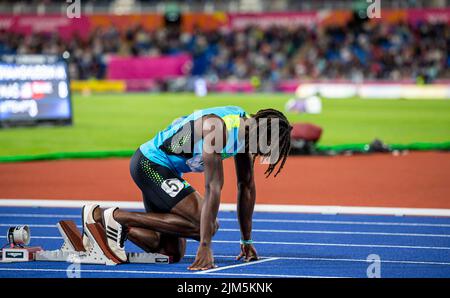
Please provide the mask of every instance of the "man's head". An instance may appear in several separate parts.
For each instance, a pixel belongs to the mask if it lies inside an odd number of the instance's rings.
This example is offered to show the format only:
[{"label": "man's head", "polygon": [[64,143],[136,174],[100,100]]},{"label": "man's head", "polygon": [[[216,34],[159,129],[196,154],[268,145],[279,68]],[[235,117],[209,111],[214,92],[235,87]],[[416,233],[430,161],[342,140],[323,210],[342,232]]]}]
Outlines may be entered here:
[{"label": "man's head", "polygon": [[269,164],[269,165],[265,173],[268,178],[275,169],[278,164],[280,164],[274,175],[275,178],[283,167],[290,151],[290,133],[292,128],[284,114],[277,110],[273,109],[264,109],[259,111],[255,114],[251,114],[249,119],[246,120],[246,151],[252,154],[254,159],[257,155],[263,157],[265,162]]}]

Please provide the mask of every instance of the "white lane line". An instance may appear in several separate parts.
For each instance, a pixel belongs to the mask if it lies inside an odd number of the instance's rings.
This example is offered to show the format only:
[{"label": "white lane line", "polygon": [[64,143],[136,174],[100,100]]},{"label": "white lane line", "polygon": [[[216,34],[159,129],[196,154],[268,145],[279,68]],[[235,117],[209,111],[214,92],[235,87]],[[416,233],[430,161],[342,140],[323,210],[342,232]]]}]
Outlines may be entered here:
[{"label": "white lane line", "polygon": [[[195,276],[195,272],[185,272],[163,271],[150,271],[128,270],[107,270],[91,269],[87,270],[81,269],[79,270],[71,270],[71,275],[75,272],[86,273],[113,273],[136,274],[156,274],[179,275],[188,275]],[[216,273],[210,273],[211,275],[226,276],[236,276],[255,277],[294,278],[350,278],[352,277],[338,276],[324,276],[302,275],[288,275],[266,274],[255,274],[233,273],[222,273],[218,272]],[[39,268],[6,268],[0,267],[0,271],[18,271],[41,272],[67,272],[67,269],[61,269]]]},{"label": "white lane line", "polygon": [[[360,214],[383,215],[402,215],[425,216],[439,216],[450,217],[450,209],[436,208],[425,208],[369,207],[341,206],[327,206],[305,205],[291,205],[269,204],[256,204],[255,209],[256,212],[277,212],[300,213],[344,214]],[[14,199],[0,198],[0,206],[49,207],[81,207],[87,203],[98,203],[106,207],[114,207],[136,209],[143,209],[143,203],[136,201],[101,201],[79,200],[53,200],[31,199]],[[236,211],[236,204],[224,203],[220,205],[220,211]]]},{"label": "white lane line", "polygon": [[[341,221],[319,220],[297,220],[275,219],[252,219],[253,222],[278,223],[294,223],[317,224],[326,224],[349,225],[371,225],[394,226],[408,226],[431,227],[450,227],[450,224],[444,224],[422,223],[415,223],[393,222],[381,222],[359,221]],[[237,219],[229,218],[220,218],[219,221],[228,221],[235,222]]]},{"label": "white lane line", "polygon": [[[320,261],[343,262],[357,262],[368,263],[367,259],[362,259],[340,258],[331,258],[309,257],[286,257],[280,256],[275,258],[277,258],[280,260],[291,260],[314,261]],[[423,261],[399,260],[389,260],[381,259],[380,262],[383,263],[404,264],[425,265],[437,265],[450,266],[450,262],[445,262]],[[237,256],[221,255],[214,255],[215,258],[229,258],[233,259]],[[266,256],[259,256],[263,259],[272,258]],[[184,255],[187,257],[195,257],[195,255]]]},{"label": "white lane line", "polygon": [[[18,226],[22,226],[26,225],[30,227],[31,228],[57,228],[56,224],[32,224],[13,223],[9,224],[0,224],[0,227],[7,227]],[[78,228],[82,227],[77,225]]]},{"label": "white lane line", "polygon": [[[63,239],[63,237],[59,236],[33,236],[32,234],[31,238],[34,239]],[[6,238],[6,236],[2,236],[1,238]]]},{"label": "white lane line", "polygon": [[[450,227],[450,224],[418,223],[392,222],[382,222],[360,221],[342,221],[320,220],[300,220],[278,219],[255,219],[254,217],[253,222],[272,223],[292,223],[315,224],[324,224],[347,225],[370,225],[393,226],[402,226],[425,227]],[[55,214],[31,214],[23,213],[25,214],[17,213],[0,213],[0,217],[12,218],[13,217],[36,218],[71,218],[80,219],[82,215]],[[233,218],[219,218],[219,221],[237,222],[237,219]]]},{"label": "white lane line", "polygon": [[207,270],[201,271],[196,272],[196,274],[208,274],[212,272],[216,272],[218,271],[230,269],[234,268],[247,266],[254,265],[262,263],[272,261],[280,259],[276,257],[274,257],[272,258],[263,259],[259,260],[245,263],[231,265],[222,267],[219,267]]},{"label": "white lane line", "polygon": [[[368,262],[364,259],[350,259],[328,258],[317,258],[295,257],[278,257],[276,258],[288,260],[323,261],[331,261],[354,262]],[[408,264],[431,265],[443,265],[450,266],[450,263],[444,262],[419,261],[402,260],[382,260],[382,263],[387,263]],[[62,239],[62,237],[38,236],[33,236],[33,238],[40,239]],[[52,227],[57,227],[54,225],[30,225],[30,227],[47,227],[45,228]],[[216,257],[231,258],[235,258],[235,256],[214,255]],[[195,255],[185,255],[188,257],[195,257]],[[0,226],[8,226],[10,225],[0,224]],[[265,259],[271,258],[269,257],[259,257]],[[80,227],[82,226],[77,226]]]},{"label": "white lane line", "polygon": [[0,213],[0,217],[8,217],[6,218],[12,217],[16,217],[35,218],[81,218],[81,215],[58,214],[37,214],[31,213],[33,214],[21,213]]},{"label": "white lane line", "polygon": [[[421,249],[444,250],[450,250],[450,247],[445,247],[423,246],[415,246],[393,245],[389,245],[367,244],[358,244],[336,243],[322,243],[300,242],[280,242],[258,241],[254,241],[255,244],[262,245],[286,245],[309,246],[314,246],[347,247],[382,248],[390,248],[413,249]],[[230,243],[237,244],[241,241],[222,240],[213,240],[213,243]],[[196,242],[196,241],[188,239],[187,242]]]},{"label": "white lane line", "polygon": [[[450,234],[428,234],[424,233],[420,234],[416,233],[396,233],[374,232],[369,232],[347,231],[334,231],[312,230],[277,230],[257,229],[253,229],[252,232],[259,233],[281,233],[304,234],[324,234],[347,235],[364,235],[387,236],[393,236],[416,237],[435,237],[450,238]],[[10,224],[0,224],[0,228],[1,227],[21,226],[26,225],[32,228],[56,228],[56,224],[38,224],[16,223],[12,223]],[[220,228],[218,232],[240,232],[240,230],[236,229]],[[77,225],[78,228],[81,228],[81,225]]]},{"label": "white lane line", "polygon": [[284,278],[331,278],[335,279],[340,278],[352,278],[354,277],[344,276],[323,276],[303,275],[284,275],[264,274],[248,274],[238,273],[212,272],[214,273],[210,273],[207,275],[227,276],[235,276],[256,277],[263,277]]},{"label": "white lane line", "polygon": [[[269,233],[284,233],[307,234],[326,234],[349,235],[368,235],[391,236],[396,236],[419,237],[449,237],[450,239],[450,234],[429,234],[423,233],[425,234],[411,233],[396,233],[374,232],[365,232],[343,231],[334,231],[312,230],[278,230],[256,229],[252,229],[252,232]],[[222,228],[218,231],[227,232],[239,232],[239,229],[228,229]]]},{"label": "white lane line", "polygon": [[[421,246],[415,246],[393,245],[389,245],[367,244],[358,244],[336,243],[323,243],[301,242],[280,242],[258,241],[253,242],[259,245],[277,245],[310,246],[314,246],[347,247],[353,247],[376,248],[390,248],[413,249],[420,249],[443,250],[450,250],[450,247]],[[32,236],[33,239],[62,239],[62,237],[44,236]],[[239,244],[241,241],[221,240],[213,240],[213,243],[226,243]],[[187,242],[197,242],[197,241],[189,239],[188,238]],[[6,238],[6,236],[0,236],[0,238]]]}]

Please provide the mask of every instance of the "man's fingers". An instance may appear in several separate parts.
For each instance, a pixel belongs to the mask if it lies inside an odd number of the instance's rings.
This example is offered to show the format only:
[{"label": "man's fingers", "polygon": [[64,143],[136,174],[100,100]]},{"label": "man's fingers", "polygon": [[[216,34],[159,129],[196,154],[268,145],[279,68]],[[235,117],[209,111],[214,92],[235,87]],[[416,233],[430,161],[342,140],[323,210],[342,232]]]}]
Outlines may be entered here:
[{"label": "man's fingers", "polygon": [[209,266],[201,268],[201,270],[208,270],[211,269],[219,267],[218,266],[214,264],[210,264]]},{"label": "man's fingers", "polygon": [[197,269],[198,265],[198,261],[196,260],[187,268],[190,270],[199,270]]},{"label": "man's fingers", "polygon": [[255,251],[252,251],[247,254],[246,255],[245,262],[248,262],[253,261],[258,259],[257,255]]},{"label": "man's fingers", "polygon": [[195,271],[200,270],[199,266],[197,265],[192,265],[187,268],[190,270]]},{"label": "man's fingers", "polygon": [[188,269],[194,271],[202,270],[206,270],[214,268],[218,268],[216,267],[218,266],[213,263],[212,263],[205,265],[200,263],[202,262],[198,261],[196,261],[191,265],[186,269]]},{"label": "man's fingers", "polygon": [[214,264],[209,264],[211,265],[208,265],[204,266],[206,265],[192,266],[188,267],[189,270],[196,271],[202,271],[211,269],[219,267],[218,266]]},{"label": "man's fingers", "polygon": [[196,271],[203,270],[201,267],[197,266],[194,266],[187,268],[192,271]]},{"label": "man's fingers", "polygon": [[249,262],[254,261],[258,259],[257,256],[248,256],[250,257],[246,258],[246,262]]}]

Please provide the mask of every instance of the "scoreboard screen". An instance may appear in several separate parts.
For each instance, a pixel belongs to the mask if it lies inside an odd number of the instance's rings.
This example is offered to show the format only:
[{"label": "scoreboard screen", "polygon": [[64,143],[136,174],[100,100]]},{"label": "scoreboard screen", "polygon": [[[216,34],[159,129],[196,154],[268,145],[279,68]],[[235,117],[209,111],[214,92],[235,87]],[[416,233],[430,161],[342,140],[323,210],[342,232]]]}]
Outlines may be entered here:
[{"label": "scoreboard screen", "polygon": [[71,123],[72,117],[70,86],[67,63],[61,58],[54,56],[30,55],[6,55],[0,57],[0,125],[12,125],[21,123],[51,121],[56,121],[60,123]]}]

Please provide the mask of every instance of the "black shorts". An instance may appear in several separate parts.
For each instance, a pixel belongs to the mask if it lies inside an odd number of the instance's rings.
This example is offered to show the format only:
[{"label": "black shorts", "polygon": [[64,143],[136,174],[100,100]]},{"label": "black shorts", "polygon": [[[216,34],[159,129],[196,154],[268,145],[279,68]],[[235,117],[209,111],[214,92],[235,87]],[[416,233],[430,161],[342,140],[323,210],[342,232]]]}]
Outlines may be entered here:
[{"label": "black shorts", "polygon": [[139,148],[131,158],[130,165],[130,172],[134,181],[143,193],[143,199],[146,212],[168,213],[174,206],[188,195],[194,192],[195,190],[192,186],[179,176],[179,174],[166,167],[153,162],[144,156]]}]

